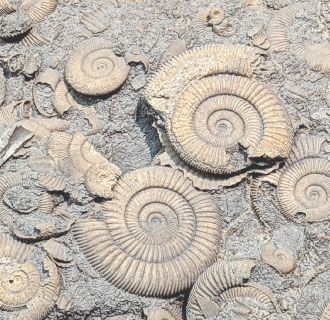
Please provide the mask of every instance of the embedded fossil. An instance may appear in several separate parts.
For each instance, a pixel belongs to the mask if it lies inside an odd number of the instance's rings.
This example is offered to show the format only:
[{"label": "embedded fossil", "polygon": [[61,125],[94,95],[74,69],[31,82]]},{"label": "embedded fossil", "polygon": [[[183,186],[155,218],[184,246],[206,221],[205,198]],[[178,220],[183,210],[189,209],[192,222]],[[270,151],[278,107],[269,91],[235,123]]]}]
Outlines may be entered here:
[{"label": "embedded fossil", "polygon": [[7,258],[8,263],[0,266],[1,279],[0,284],[0,309],[7,311],[20,311],[14,320],[22,320],[26,319],[35,320],[40,320],[44,319],[54,306],[60,294],[61,288],[61,280],[60,275],[55,265],[47,258],[43,260],[43,267],[48,273],[48,277],[44,279],[41,278],[41,271],[34,264],[28,261],[32,258],[32,253],[33,247],[25,245],[12,239],[6,235],[0,235],[0,257]]},{"label": "embedded fossil", "polygon": [[[168,111],[173,108],[181,97],[181,93],[191,84],[196,80],[216,74],[234,74],[248,77],[252,77],[258,70],[258,65],[260,62],[260,50],[251,47],[224,45],[209,45],[189,50],[184,53],[172,58],[164,65],[160,67],[153,77],[151,77],[144,94],[146,101],[157,111],[163,112]],[[189,74],[184,70],[190,70]]]},{"label": "embedded fossil", "polygon": [[181,291],[189,287],[203,268],[215,261],[216,257],[216,246],[220,245],[221,229],[221,223],[219,211],[208,195],[196,191],[188,180],[183,178],[180,172],[167,168],[155,167],[136,170],[126,175],[118,182],[113,191],[113,199],[105,203],[103,208],[104,222],[93,219],[76,220],[73,231],[75,238],[89,261],[97,271],[111,283],[132,293],[150,296],[167,296]]},{"label": "embedded fossil", "polygon": [[277,52],[285,51],[290,48],[290,43],[287,36],[288,28],[294,23],[296,16],[299,12],[299,11],[303,9],[303,4],[299,3],[294,4],[290,5],[281,9],[273,15],[269,25],[269,32],[271,44],[271,49]]},{"label": "embedded fossil", "polygon": [[45,20],[46,17],[52,13],[56,9],[58,1],[56,0],[23,0],[21,5],[20,8],[26,12],[35,22],[39,23]]},{"label": "embedded fossil", "polygon": [[67,298],[67,297],[63,295],[62,294],[58,300],[57,299],[56,306],[61,310],[63,310],[67,312],[68,311],[72,308],[72,301]]},{"label": "embedded fossil", "polygon": [[2,105],[5,100],[6,94],[6,80],[4,76],[3,70],[4,69],[0,68],[0,106]]},{"label": "embedded fossil", "polygon": [[1,0],[0,3],[0,15],[10,14],[16,10],[16,5],[11,3],[7,0]]},{"label": "embedded fossil", "polygon": [[142,63],[144,67],[146,72],[148,72],[149,68],[149,63],[148,59],[145,55],[143,51],[138,47],[134,47],[130,52],[125,55],[125,59],[127,64],[134,63]]},{"label": "embedded fossil", "polygon": [[[266,309],[272,312],[276,311],[276,307],[273,301],[273,295],[269,290],[257,285],[250,283],[244,284],[245,280],[249,279],[251,271],[255,264],[248,259],[244,261],[232,261],[228,262],[220,261],[216,262],[202,273],[196,281],[190,293],[187,306],[187,320],[194,319],[202,319],[219,316],[222,310],[221,306],[230,301],[235,301],[240,302],[245,298],[257,301],[257,303],[262,305]],[[218,306],[212,299],[216,299],[220,302]]]},{"label": "embedded fossil", "polygon": [[171,314],[170,312],[164,309],[157,309],[159,310],[155,310],[148,313],[147,320],[175,320],[175,319]]},{"label": "embedded fossil", "polygon": [[64,177],[56,175],[52,173],[46,172],[41,172],[38,176],[38,183],[43,187],[50,191],[62,191],[65,189],[66,185]]},{"label": "embedded fossil", "polygon": [[50,138],[47,144],[49,153],[60,170],[72,177],[76,182],[83,181],[86,185],[87,188],[92,194],[103,197],[111,197],[111,190],[121,173],[120,169],[107,160],[98,152],[94,148],[80,132],[72,136],[65,133],[53,133]]},{"label": "embedded fossil", "polygon": [[37,64],[36,60],[33,55],[29,55],[26,57],[26,61],[22,70],[22,72],[26,78],[32,78],[36,72],[37,72],[39,68]]},{"label": "embedded fossil", "polygon": [[261,30],[255,34],[251,35],[251,44],[255,46],[264,50],[268,50],[270,47],[270,42],[267,38],[266,34],[265,34],[264,30]]},{"label": "embedded fossil", "polygon": [[30,117],[32,113],[32,110],[30,101],[24,100],[22,101],[15,101],[5,106],[2,106],[0,112],[0,126],[3,127],[8,127],[15,124],[15,123],[19,121]]},{"label": "embedded fossil", "polygon": [[329,320],[330,318],[330,300],[326,301],[326,302],[322,308],[322,309],[318,318],[320,320]]},{"label": "embedded fossil", "polygon": [[63,243],[60,242],[53,239],[50,239],[42,245],[42,246],[54,263],[62,267],[66,267],[70,264],[69,263],[74,259],[67,254],[67,250]]},{"label": "embedded fossil", "polygon": [[115,55],[111,49],[111,44],[105,40],[98,38],[94,38],[84,42],[70,54],[66,66],[65,73],[65,77],[70,86],[77,91],[84,94],[94,96],[107,94],[119,88],[126,80],[128,76],[129,68],[124,59]]},{"label": "embedded fossil", "polygon": [[292,254],[291,253],[284,250],[277,249],[275,245],[271,243],[267,243],[269,244],[264,245],[262,249],[262,258],[264,262],[265,262],[274,268],[278,271],[284,274],[291,272],[294,269],[295,265],[295,260]]},{"label": "embedded fossil", "polygon": [[159,67],[164,64],[170,59],[176,56],[185,52],[186,50],[186,44],[185,40],[179,38],[171,43],[167,49],[166,49],[158,63],[158,67]]},{"label": "embedded fossil", "polygon": [[[172,146],[183,161],[187,164],[201,171],[216,174],[225,174],[237,172],[248,167],[253,163],[249,159],[267,159],[285,158],[289,153],[291,141],[291,123],[288,113],[279,99],[270,89],[254,80],[237,76],[226,76],[220,75],[196,81],[183,92],[170,117],[166,122],[166,132]],[[231,163],[231,155],[235,150],[239,150],[239,144],[247,151],[248,159],[240,165]]]},{"label": "embedded fossil", "polygon": [[277,196],[281,212],[288,219],[298,222],[308,222],[321,221],[329,219],[330,201],[330,162],[319,155],[324,139],[316,136],[306,136],[296,140],[285,166],[269,176],[263,177],[261,181],[267,181],[277,186]]},{"label": "embedded fossil", "polygon": [[106,18],[109,12],[109,10],[106,6],[106,4],[102,4],[95,9],[82,15],[81,21],[85,26],[87,29],[94,33],[100,33],[104,31],[110,26],[110,22],[107,22],[108,19]]},{"label": "embedded fossil", "polygon": [[206,269],[197,279],[190,293],[187,305],[187,320],[193,319],[197,320],[204,319],[204,314],[198,300],[203,301],[203,299],[211,299],[218,296],[222,293],[231,288],[242,285],[245,280],[249,279],[251,270],[255,265],[252,261],[248,260],[242,261],[236,261],[226,262],[219,260]]}]

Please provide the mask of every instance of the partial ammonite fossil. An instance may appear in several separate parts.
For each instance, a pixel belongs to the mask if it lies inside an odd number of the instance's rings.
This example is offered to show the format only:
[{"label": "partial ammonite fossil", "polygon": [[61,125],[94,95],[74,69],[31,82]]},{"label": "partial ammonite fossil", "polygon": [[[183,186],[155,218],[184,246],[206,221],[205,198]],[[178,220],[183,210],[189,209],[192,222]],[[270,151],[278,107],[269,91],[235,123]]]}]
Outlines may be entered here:
[{"label": "partial ammonite fossil", "polygon": [[293,255],[289,252],[285,250],[278,249],[274,244],[270,243],[268,243],[262,247],[262,251],[261,253],[263,261],[271,266],[281,273],[285,274],[290,272],[294,269],[295,265],[295,259]]},{"label": "partial ammonite fossil", "polygon": [[15,311],[19,311],[18,315],[12,318],[16,320],[41,320],[45,318],[53,308],[57,299],[59,298],[61,289],[61,280],[60,275],[54,263],[48,258],[43,259],[43,268],[48,274],[47,278],[43,278],[43,272],[42,268],[34,263],[34,256],[33,247],[24,244],[14,240],[7,235],[3,234],[0,237],[0,255],[2,263],[0,266],[0,272],[1,276],[0,283],[0,309],[11,312]]},{"label": "partial ammonite fossil", "polygon": [[87,29],[96,34],[105,31],[110,25],[110,20],[107,16],[109,13],[109,8],[107,8],[106,4],[102,4],[93,10],[85,13],[82,15],[81,22],[84,24]]},{"label": "partial ammonite fossil", "polygon": [[272,174],[264,177],[260,180],[272,183],[277,186],[277,193],[278,203],[281,211],[284,216],[289,219],[298,222],[313,222],[326,220],[330,218],[330,161],[320,155],[321,148],[324,138],[314,136],[298,137],[293,147],[290,155],[284,167]]},{"label": "partial ammonite fossil", "polygon": [[115,55],[111,48],[111,43],[103,39],[97,38],[96,38],[85,41],[70,53],[66,66],[65,73],[65,77],[70,86],[77,91],[84,94],[94,96],[107,94],[117,89],[126,81],[129,72],[129,68],[124,59]]},{"label": "partial ammonite fossil", "polygon": [[218,247],[221,243],[221,214],[209,195],[197,191],[193,188],[190,181],[184,178],[179,171],[161,167],[150,167],[137,170],[127,174],[117,183],[113,190],[113,199],[104,203],[103,210],[104,222],[92,219],[76,220],[73,231],[77,241],[89,261],[97,271],[111,283],[132,293],[149,296],[168,296],[189,288],[203,269],[215,261]]},{"label": "partial ammonite fossil", "polygon": [[[220,316],[226,303],[236,301],[236,304],[243,304],[245,299],[247,303],[254,301],[264,309],[274,312],[275,308],[273,300],[273,295],[266,289],[258,285],[247,283],[244,282],[249,279],[251,271],[255,264],[251,260],[239,261],[232,261],[226,262],[221,260],[216,262],[203,272],[196,281],[190,293],[186,309],[187,313],[187,320],[201,320],[210,317]],[[253,312],[252,309],[249,313]]]},{"label": "partial ammonite fossil", "polygon": [[327,301],[326,302],[322,308],[322,309],[318,318],[318,320],[330,320],[330,299]]},{"label": "partial ammonite fossil", "polygon": [[64,133],[53,133],[47,143],[49,153],[57,166],[61,171],[74,179],[77,183],[81,182],[85,183],[87,190],[93,195],[111,199],[112,193],[111,191],[121,174],[121,170],[102,156],[86,139],[86,137],[80,133],[72,135]]},{"label": "partial ammonite fossil", "polygon": [[26,100],[23,100],[19,101],[14,101],[7,105],[1,107],[0,112],[0,126],[5,128],[13,125],[22,120],[29,118],[32,114],[32,109],[31,102]]}]

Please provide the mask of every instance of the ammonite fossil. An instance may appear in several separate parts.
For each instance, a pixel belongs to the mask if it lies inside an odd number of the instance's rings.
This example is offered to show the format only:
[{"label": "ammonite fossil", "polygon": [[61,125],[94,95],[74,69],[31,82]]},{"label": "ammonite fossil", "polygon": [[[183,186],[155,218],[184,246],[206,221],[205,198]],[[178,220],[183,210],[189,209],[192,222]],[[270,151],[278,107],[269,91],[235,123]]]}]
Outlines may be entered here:
[{"label": "ammonite fossil", "polygon": [[113,189],[113,200],[105,202],[103,209],[105,222],[91,219],[79,220],[75,223],[73,231],[77,241],[89,261],[100,274],[113,284],[132,293],[149,296],[166,296],[174,294],[188,288],[203,269],[215,261],[217,248],[220,244],[221,232],[221,217],[218,209],[208,195],[197,191],[191,186],[191,182],[183,177],[179,171],[161,167],[151,167],[134,171],[124,176]]},{"label": "ammonite fossil", "polygon": [[70,54],[66,66],[65,73],[65,77],[70,86],[77,91],[84,94],[94,96],[107,94],[119,88],[126,80],[128,76],[129,68],[124,58],[118,57],[114,54],[111,48],[111,44],[107,41],[99,38],[94,38],[84,42]]},{"label": "ammonite fossil", "polygon": [[30,101],[14,101],[7,105],[1,107],[0,114],[0,126],[3,127],[8,127],[13,125],[19,121],[26,119],[30,117],[32,113],[32,107]]},{"label": "ammonite fossil", "polygon": [[111,189],[121,174],[121,170],[116,166],[107,160],[87,141],[85,136],[80,133],[77,133],[73,136],[65,133],[53,133],[47,143],[49,153],[57,166],[62,172],[67,174],[75,180],[75,182],[84,182],[87,189],[91,194],[106,198],[110,198],[112,194]]},{"label": "ammonite fossil", "polygon": [[289,219],[298,222],[311,222],[327,220],[330,216],[330,162],[326,159],[320,156],[321,146],[325,139],[313,136],[305,136],[297,139],[290,155],[284,167],[273,174],[263,177],[261,181],[267,181],[277,186],[277,196],[280,209],[283,215]]},{"label": "ammonite fossil", "polygon": [[54,263],[47,258],[43,259],[43,267],[48,273],[48,277],[42,280],[42,270],[37,265],[33,263],[33,247],[26,245],[14,240],[7,235],[2,234],[0,237],[0,256],[3,263],[0,266],[0,310],[11,311],[20,311],[18,315],[12,319],[19,320],[40,320],[44,319],[54,306],[60,294],[61,288],[61,281],[59,273]]},{"label": "ammonite fossil", "polygon": [[[264,308],[274,311],[275,307],[272,300],[272,294],[260,286],[243,283],[250,278],[251,269],[256,265],[251,260],[225,262],[220,260],[216,262],[203,272],[196,281],[190,293],[187,306],[187,320],[201,320],[206,318],[219,316],[222,310],[220,306],[229,301],[241,300],[245,298],[254,300],[263,305]],[[217,308],[216,304],[220,305]]]}]

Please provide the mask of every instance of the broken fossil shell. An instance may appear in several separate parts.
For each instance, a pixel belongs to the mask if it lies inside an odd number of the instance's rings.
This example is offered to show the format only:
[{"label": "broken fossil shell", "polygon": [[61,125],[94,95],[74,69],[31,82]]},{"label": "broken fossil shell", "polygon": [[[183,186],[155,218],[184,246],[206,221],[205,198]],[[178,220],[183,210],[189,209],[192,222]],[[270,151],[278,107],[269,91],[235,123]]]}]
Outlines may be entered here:
[{"label": "broken fossil shell", "polygon": [[[204,313],[207,308],[205,308],[207,302],[206,298],[212,302],[211,298],[219,296],[223,292],[228,289],[242,285],[245,280],[249,279],[252,268],[255,266],[255,263],[249,260],[241,261],[237,261],[225,262],[220,260],[215,262],[204,271],[196,280],[190,293],[186,309],[187,313],[187,320],[193,320],[205,319]],[[220,311],[210,303],[209,306],[209,310],[214,310],[214,312]],[[216,316],[216,314],[208,315],[211,316]]]},{"label": "broken fossil shell", "polygon": [[57,0],[23,0],[20,6],[20,9],[25,11],[30,17],[34,22],[39,23],[45,20],[47,16],[48,16],[53,12],[54,12],[57,6],[58,2]]},{"label": "broken fossil shell", "polygon": [[327,300],[321,310],[320,314],[318,318],[320,320],[330,320],[330,299],[328,300]]},{"label": "broken fossil shell", "polygon": [[4,76],[3,69],[4,68],[0,68],[0,106],[2,105],[5,100],[6,94],[6,80]]},{"label": "broken fossil shell", "polygon": [[67,254],[67,250],[64,244],[56,240],[52,239],[49,240],[42,244],[42,246],[47,253],[49,257],[53,260],[54,263],[62,267],[65,267],[69,265],[69,263],[74,259]]},{"label": "broken fossil shell", "polygon": [[182,174],[178,171],[161,167],[151,167],[137,170],[125,175],[113,189],[113,199],[104,203],[103,210],[104,222],[93,219],[78,219],[74,225],[73,232],[76,240],[89,261],[97,271],[111,283],[132,293],[149,296],[168,296],[182,291],[190,286],[202,270],[216,260],[216,247],[220,244],[221,230],[221,216],[211,198],[206,194],[196,191],[188,180],[183,178]]},{"label": "broken fossil shell", "polygon": [[54,263],[47,258],[43,260],[43,268],[48,272],[48,277],[42,280],[42,270],[39,270],[36,265],[32,263],[32,254],[34,247],[28,246],[13,239],[7,235],[2,234],[0,237],[0,254],[1,258],[9,260],[7,264],[1,264],[0,269],[1,278],[0,285],[0,310],[11,311],[20,311],[14,319],[21,320],[27,319],[36,320],[43,320],[53,308],[60,294],[61,288],[61,277]]},{"label": "broken fossil shell", "polygon": [[107,20],[107,17],[109,10],[104,3],[95,9],[82,15],[81,21],[85,26],[87,29],[96,34],[96,33],[100,33],[106,30],[110,25],[111,24]]},{"label": "broken fossil shell", "polygon": [[311,222],[328,220],[330,216],[330,161],[320,155],[321,147],[324,141],[323,138],[315,136],[300,137],[296,140],[289,157],[283,168],[268,176],[263,177],[261,181],[267,181],[277,186],[277,197],[281,212],[285,217],[296,222]]},{"label": "broken fossil shell", "polygon": [[134,47],[130,52],[125,55],[125,59],[127,64],[134,63],[142,63],[144,67],[146,72],[148,72],[149,68],[149,63],[148,59],[143,52],[139,47]]},{"label": "broken fossil shell", "polygon": [[[191,84],[200,79],[217,74],[234,74],[247,77],[251,77],[258,72],[258,65],[260,62],[260,50],[246,46],[220,45],[210,45],[192,49],[172,58],[165,64],[161,66],[149,81],[144,94],[146,101],[151,105],[154,110],[161,112],[170,111],[181,97],[181,93]],[[188,74],[185,70],[189,70]]]},{"label": "broken fossil shell", "polygon": [[251,44],[259,48],[264,50],[268,50],[270,48],[270,44],[271,45],[263,28],[263,26],[261,26],[257,32],[252,32],[254,31],[253,29],[248,31],[248,35],[251,39]]},{"label": "broken fossil shell", "polygon": [[73,136],[65,133],[53,133],[47,143],[49,153],[57,166],[63,173],[67,174],[77,182],[81,181],[85,183],[88,190],[94,195],[102,197],[107,197],[111,195],[111,189],[121,173],[120,169],[106,159],[98,152],[94,148],[81,133],[77,133]]},{"label": "broken fossil shell", "polygon": [[269,244],[264,245],[262,249],[262,259],[263,261],[271,266],[281,273],[286,274],[290,272],[294,269],[295,265],[295,261],[294,256],[290,253],[284,250],[277,249],[275,245],[271,243],[267,243]]},{"label": "broken fossil shell", "polygon": [[147,316],[147,320],[176,320],[171,314],[170,312],[164,309],[159,309],[157,310],[156,310],[149,312]]},{"label": "broken fossil shell", "polygon": [[0,126],[3,127],[9,127],[15,124],[21,120],[22,120],[26,119],[30,117],[32,113],[32,109],[30,101],[24,100],[22,101],[15,101],[5,106],[2,106],[0,110]]},{"label": "broken fossil shell", "polygon": [[16,11],[17,7],[15,4],[13,4],[7,0],[0,0],[0,15],[4,15],[9,14],[15,11]]},{"label": "broken fossil shell", "polygon": [[[196,81],[182,92],[180,98],[166,123],[166,132],[172,146],[183,161],[190,166],[200,171],[214,174],[235,173],[252,165],[250,158],[274,159],[287,157],[291,146],[291,122],[287,112],[277,95],[264,85],[252,79],[237,76],[219,75]],[[239,144],[247,150],[247,162],[231,163],[232,156],[239,148]]]},{"label": "broken fossil shell", "polygon": [[66,185],[66,183],[64,177],[56,175],[52,173],[46,172],[41,172],[38,176],[38,183],[43,187],[49,191],[62,191],[65,189]]},{"label": "broken fossil shell", "polygon": [[127,80],[129,69],[124,59],[115,55],[111,49],[111,44],[107,41],[99,38],[95,38],[86,41],[79,45],[74,51],[70,53],[66,66],[65,73],[65,77],[70,86],[78,92],[88,95],[94,96],[107,94],[117,89]]},{"label": "broken fossil shell", "polygon": [[22,70],[23,73],[25,77],[30,78],[32,78],[36,72],[37,72],[39,68],[37,64],[36,59],[32,56],[34,55],[29,55],[26,57],[26,61]]},{"label": "broken fossil shell", "polygon": [[208,24],[213,26],[214,25],[218,25],[222,23],[224,21],[225,17],[225,13],[223,9],[219,8],[211,8],[208,14]]},{"label": "broken fossil shell", "polygon": [[179,38],[171,43],[164,52],[161,58],[158,63],[158,67],[162,66],[164,64],[169,60],[174,57],[185,52],[186,50],[186,44],[185,40]]},{"label": "broken fossil shell", "polygon": [[62,294],[58,300],[57,299],[56,306],[61,310],[63,310],[67,312],[72,308],[72,301],[67,298],[67,297],[63,295]]}]

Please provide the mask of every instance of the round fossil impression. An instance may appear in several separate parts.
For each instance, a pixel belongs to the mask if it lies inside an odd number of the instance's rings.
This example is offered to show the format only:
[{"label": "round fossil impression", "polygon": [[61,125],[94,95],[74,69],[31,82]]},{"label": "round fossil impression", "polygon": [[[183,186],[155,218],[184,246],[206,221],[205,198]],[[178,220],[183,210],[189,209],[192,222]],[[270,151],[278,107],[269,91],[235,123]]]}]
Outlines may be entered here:
[{"label": "round fossil impression", "polygon": [[105,40],[97,38],[93,38],[84,42],[69,55],[65,71],[65,77],[70,86],[77,91],[84,94],[94,96],[107,94],[117,89],[124,83],[128,76],[129,68],[124,59],[115,55],[111,49],[111,44]]},{"label": "round fossil impression", "polygon": [[74,227],[75,238],[89,261],[100,274],[113,284],[130,292],[137,294],[151,296],[165,296],[174,294],[190,287],[193,282],[203,269],[215,261],[217,249],[220,243],[221,227],[221,220],[219,211],[209,196],[194,189],[188,179],[184,179],[179,171],[161,167],[153,167],[136,170],[126,175],[120,180],[113,190],[113,199],[104,203],[104,222],[91,219],[78,220]]}]

